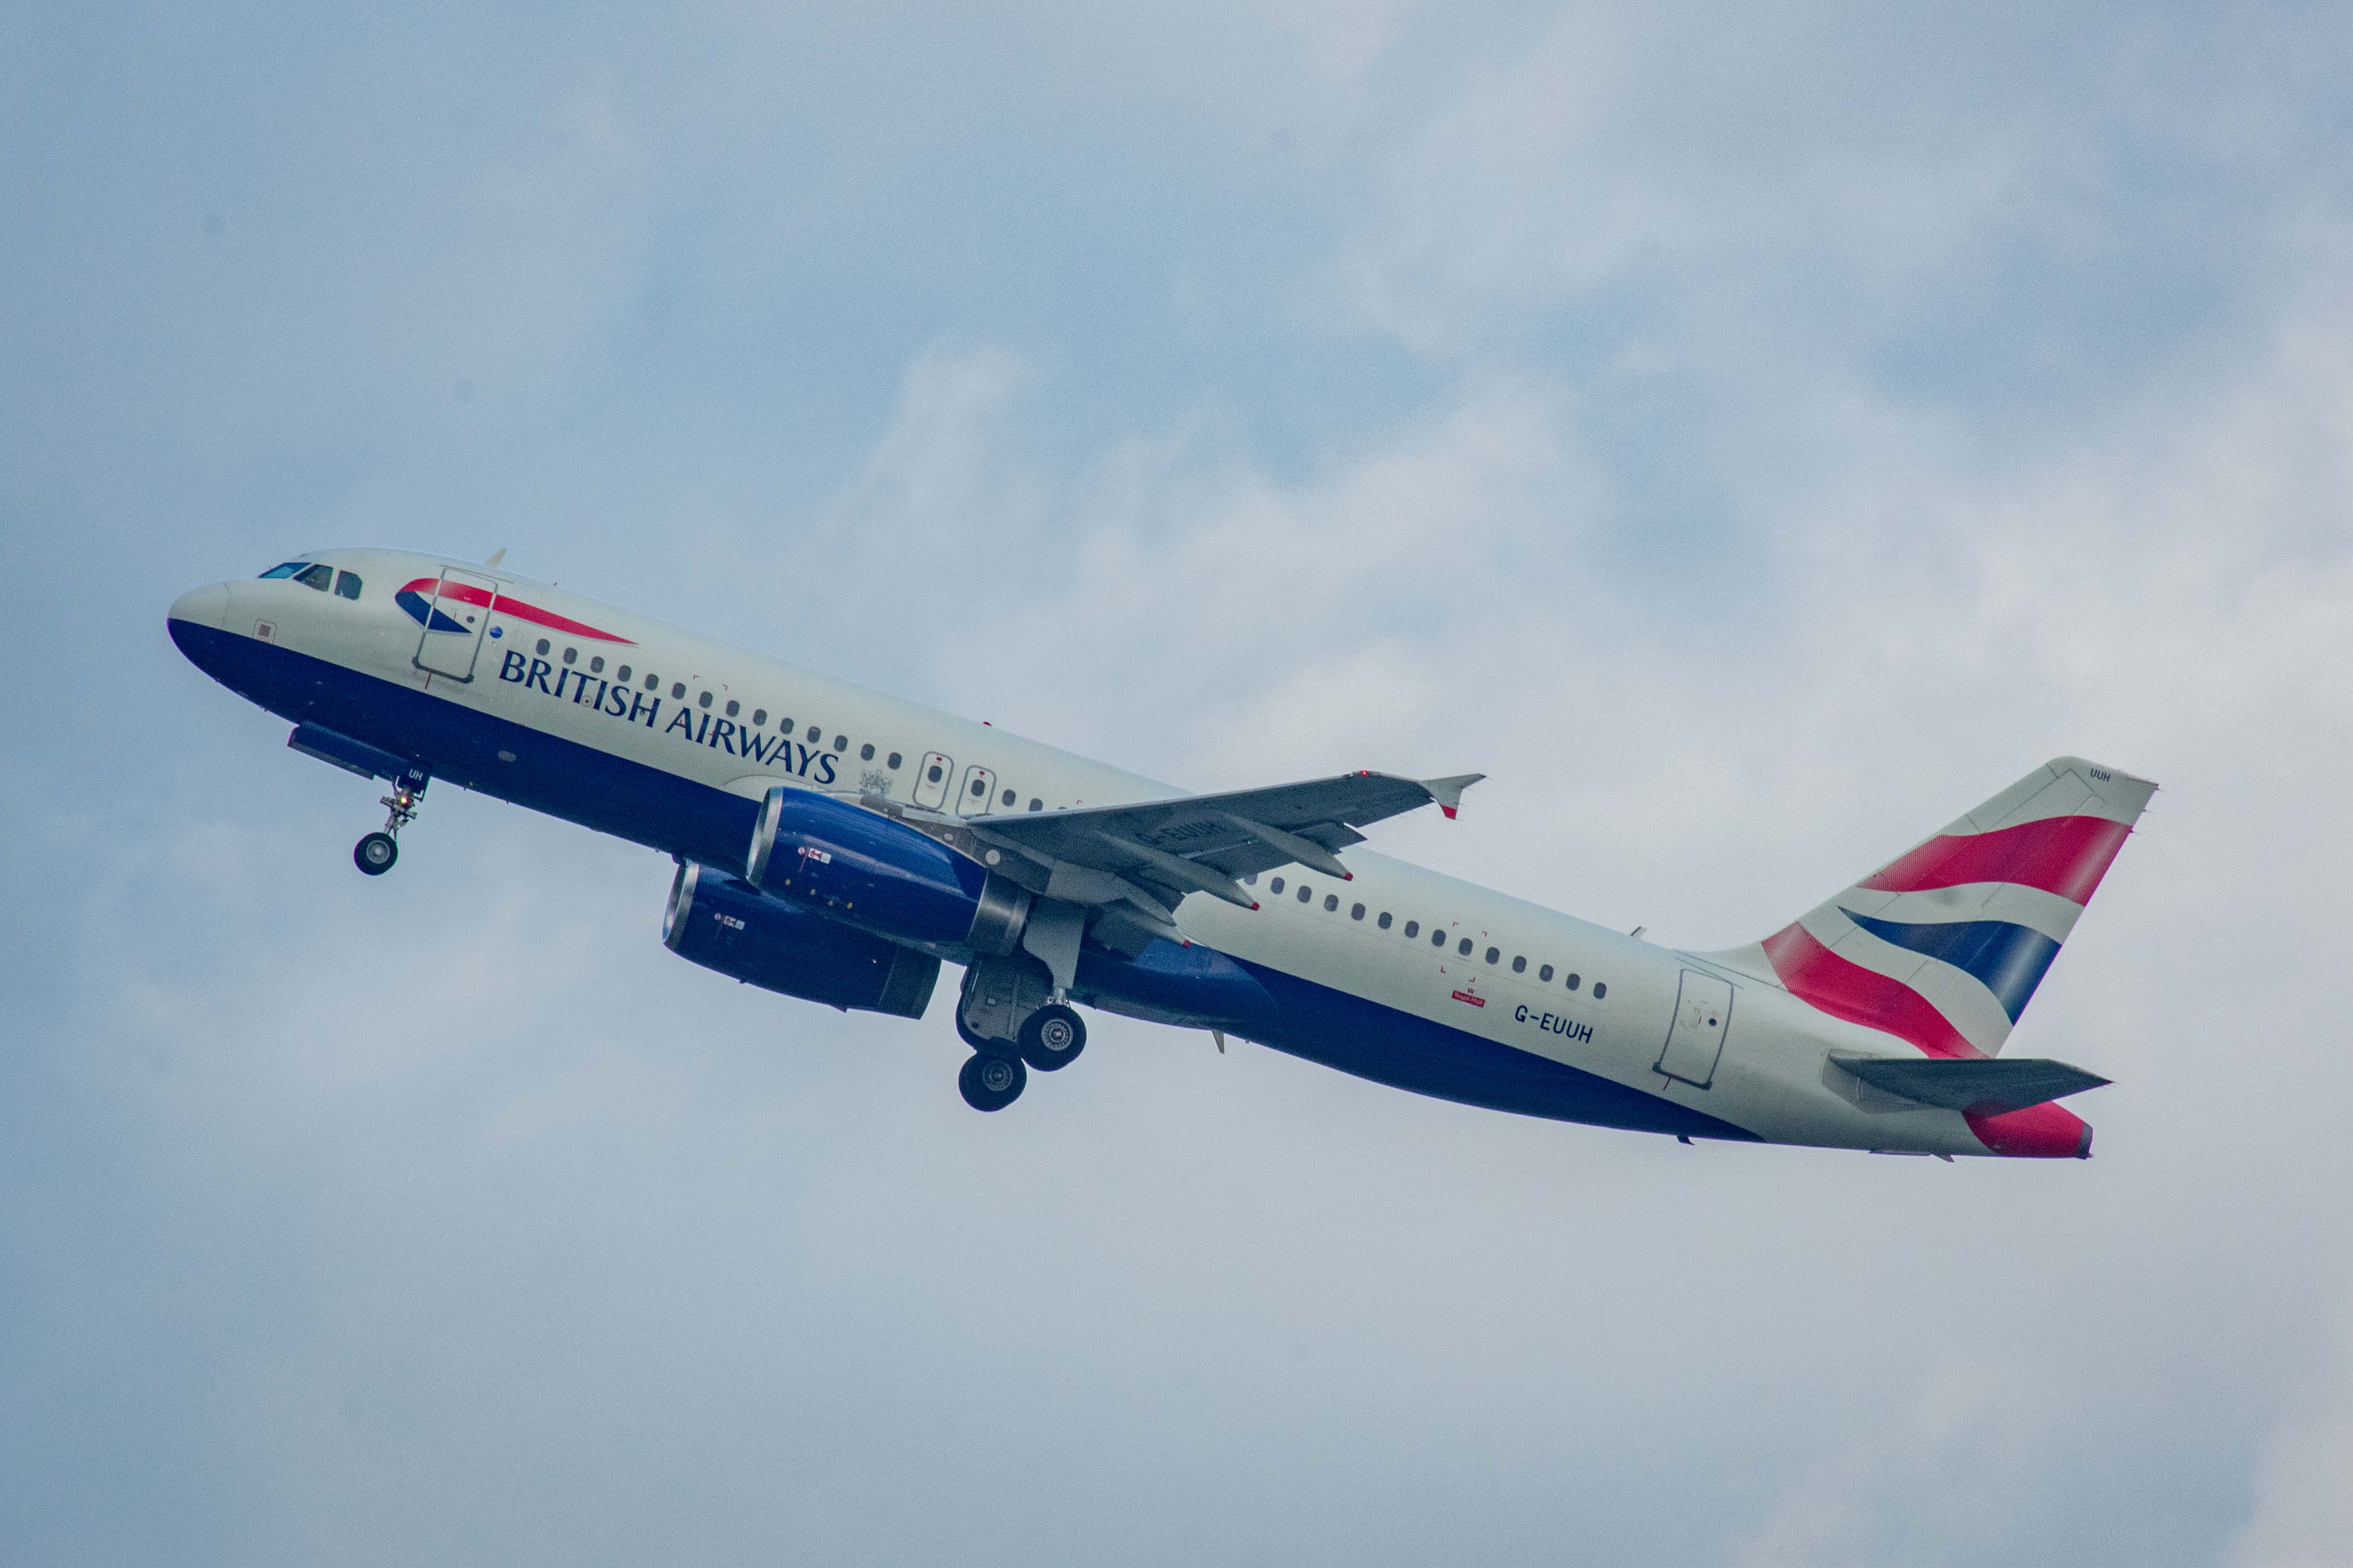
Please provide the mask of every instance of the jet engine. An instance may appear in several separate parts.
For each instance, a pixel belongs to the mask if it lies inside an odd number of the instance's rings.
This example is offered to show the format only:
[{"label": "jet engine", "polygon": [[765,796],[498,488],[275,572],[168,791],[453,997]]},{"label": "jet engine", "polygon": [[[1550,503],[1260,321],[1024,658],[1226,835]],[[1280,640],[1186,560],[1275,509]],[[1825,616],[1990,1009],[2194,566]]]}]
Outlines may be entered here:
[{"label": "jet engine", "polygon": [[840,1007],[919,1019],[925,1011],[939,973],[939,960],[848,926],[786,898],[767,895],[744,879],[697,863],[681,863],[670,896],[662,931],[666,946],[688,961],[766,990]]},{"label": "jet engine", "polygon": [[1027,890],[908,826],[851,805],[805,791],[776,787],[763,802],[747,861],[747,879],[767,892],[897,940],[914,943],[962,945],[982,955],[1000,956],[1016,952],[1031,900]]}]

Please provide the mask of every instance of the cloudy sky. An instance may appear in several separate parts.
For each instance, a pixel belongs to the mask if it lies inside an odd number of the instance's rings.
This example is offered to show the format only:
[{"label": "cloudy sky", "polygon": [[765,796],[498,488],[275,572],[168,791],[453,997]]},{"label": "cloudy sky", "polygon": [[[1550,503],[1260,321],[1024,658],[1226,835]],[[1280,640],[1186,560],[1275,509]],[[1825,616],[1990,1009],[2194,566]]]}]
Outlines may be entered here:
[{"label": "cloudy sky", "polygon": [[[2353,16],[2341,6],[1346,5],[901,7],[841,5],[0,6],[0,558],[18,589],[0,639],[0,1543],[20,1563],[1432,1563],[2321,1564],[2353,1541],[2353,1083],[2345,1026],[2353,715]],[[480,557],[1198,788],[1353,769],[1489,773],[1461,821],[1386,825],[1382,847],[1678,947],[1750,941],[2054,753],[2082,752],[2165,785],[2011,1046],[2102,1071],[2091,1163],[1956,1163],[1705,1145],[1520,1120],[1400,1095],[1261,1050],[1103,1017],[1085,1063],[986,1119],[957,1100],[952,1024],[853,1018],[730,985],[659,946],[666,860],[480,797],[437,793],[381,883],[347,860],[380,792],[283,749],[284,730],[178,659],[161,618],[176,592],[336,542]]]}]

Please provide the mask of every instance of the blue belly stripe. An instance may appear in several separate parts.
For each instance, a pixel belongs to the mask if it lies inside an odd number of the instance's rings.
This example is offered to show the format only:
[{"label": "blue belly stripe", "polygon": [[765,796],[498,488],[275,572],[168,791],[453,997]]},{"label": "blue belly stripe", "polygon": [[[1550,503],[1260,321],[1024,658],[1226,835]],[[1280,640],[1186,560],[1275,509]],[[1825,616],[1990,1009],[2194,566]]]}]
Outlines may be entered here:
[{"label": "blue belly stripe", "polygon": [[1863,930],[1884,942],[1949,964],[1971,974],[1990,990],[2015,1024],[2061,948],[2059,942],[2029,927],[2005,921],[1989,921],[1936,923],[1901,923],[1873,919],[1841,909],[1841,912]]}]

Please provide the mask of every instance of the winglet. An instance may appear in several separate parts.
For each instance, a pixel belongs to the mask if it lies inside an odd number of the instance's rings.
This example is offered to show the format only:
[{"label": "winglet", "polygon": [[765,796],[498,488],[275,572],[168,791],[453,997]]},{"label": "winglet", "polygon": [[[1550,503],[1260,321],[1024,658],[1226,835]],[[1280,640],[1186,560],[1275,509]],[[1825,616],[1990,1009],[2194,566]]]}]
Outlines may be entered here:
[{"label": "winglet", "polygon": [[1419,781],[1450,821],[1457,818],[1461,796],[1464,791],[1485,777],[1484,773],[1473,773],[1440,779]]}]

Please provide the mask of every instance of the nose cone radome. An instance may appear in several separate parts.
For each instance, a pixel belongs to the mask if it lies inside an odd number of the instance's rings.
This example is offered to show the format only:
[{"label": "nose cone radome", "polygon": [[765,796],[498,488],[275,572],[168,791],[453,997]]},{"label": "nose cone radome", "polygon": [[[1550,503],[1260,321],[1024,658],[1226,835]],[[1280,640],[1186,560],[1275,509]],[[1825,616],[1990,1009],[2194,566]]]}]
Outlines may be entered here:
[{"label": "nose cone radome", "polygon": [[212,630],[223,629],[227,613],[229,595],[226,584],[216,583],[194,589],[179,596],[172,605],[167,614],[167,623],[185,623]]}]

